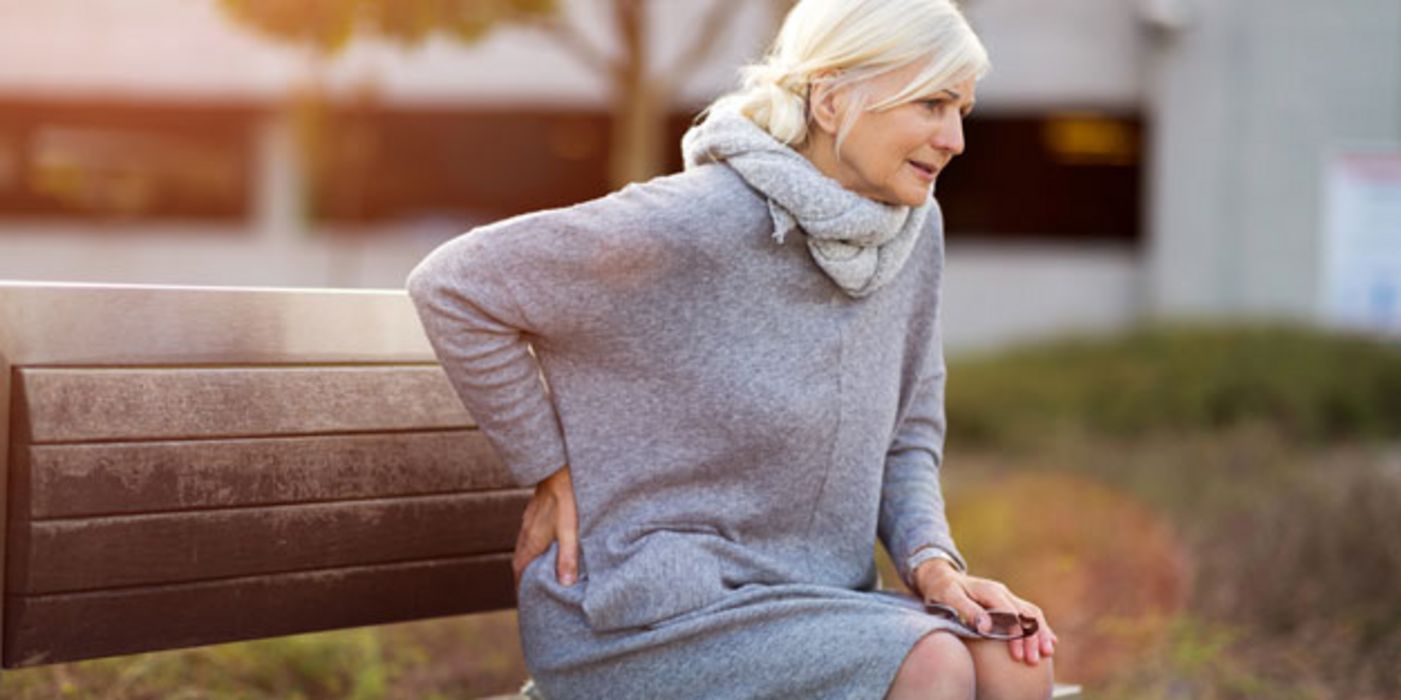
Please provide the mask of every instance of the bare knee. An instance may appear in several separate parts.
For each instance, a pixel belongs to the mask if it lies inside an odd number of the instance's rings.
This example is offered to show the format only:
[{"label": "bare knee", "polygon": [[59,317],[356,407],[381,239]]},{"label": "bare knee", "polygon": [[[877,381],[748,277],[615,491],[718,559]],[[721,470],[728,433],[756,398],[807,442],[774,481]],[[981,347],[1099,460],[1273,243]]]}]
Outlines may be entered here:
[{"label": "bare knee", "polygon": [[971,700],[974,696],[975,673],[973,660],[963,642],[951,634],[934,631],[920,639],[907,654],[886,697],[890,700],[918,699],[923,700]]},{"label": "bare knee", "polygon": [[981,640],[968,642],[967,647],[972,657],[976,679],[977,700],[1045,700],[1051,697],[1054,683],[1054,667],[1051,659],[1043,658],[1034,666],[1012,659],[1006,642]]}]

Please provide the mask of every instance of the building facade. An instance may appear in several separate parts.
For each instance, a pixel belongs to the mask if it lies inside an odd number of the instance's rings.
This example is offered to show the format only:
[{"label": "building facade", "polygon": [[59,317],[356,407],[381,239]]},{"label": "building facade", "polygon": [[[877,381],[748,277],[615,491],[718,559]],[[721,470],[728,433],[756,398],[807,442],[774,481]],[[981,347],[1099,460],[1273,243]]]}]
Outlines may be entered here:
[{"label": "building facade", "polygon": [[[360,39],[332,59],[265,39],[227,20],[213,0],[0,0],[0,279],[256,286],[394,287],[430,248],[475,224],[537,208],[562,205],[607,192],[611,84],[557,38],[536,29],[504,25],[471,45],[435,38],[413,48]],[[967,12],[992,53],[995,69],[980,85],[978,111],[967,124],[968,151],[941,179],[939,193],[948,218],[947,336],[956,351],[1063,333],[1111,330],[1156,316],[1266,316],[1319,319],[1326,240],[1325,174],[1333,154],[1360,146],[1385,150],[1401,144],[1401,6],[1391,0],[1319,3],[1302,0],[968,0]],[[675,88],[666,108],[667,138],[675,141],[694,112],[734,83],[736,67],[759,56],[783,9],[783,1],[653,2],[646,29],[649,63],[658,74],[680,60],[714,7],[727,10],[706,60]],[[607,0],[566,0],[562,12],[577,36],[607,57],[620,51]]]}]

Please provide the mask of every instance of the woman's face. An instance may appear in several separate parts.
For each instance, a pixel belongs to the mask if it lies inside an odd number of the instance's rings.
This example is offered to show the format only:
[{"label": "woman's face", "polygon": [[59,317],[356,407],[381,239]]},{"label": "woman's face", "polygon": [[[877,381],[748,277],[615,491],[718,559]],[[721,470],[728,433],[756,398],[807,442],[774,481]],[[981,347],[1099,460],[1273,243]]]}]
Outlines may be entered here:
[{"label": "woman's face", "polygon": [[[857,118],[842,146],[841,153],[808,154],[817,166],[848,189],[873,199],[895,205],[919,206],[927,201],[939,172],[964,150],[962,120],[971,109],[975,100],[975,80],[969,80],[882,111],[866,111]],[[877,103],[885,96],[896,92],[914,78],[920,67],[916,65],[874,79],[870,87],[872,97],[868,103]],[[827,129],[819,117],[814,127],[822,129],[825,137],[817,148],[835,150],[835,128]],[[833,105],[838,125],[844,104],[851,96],[838,94]]]}]

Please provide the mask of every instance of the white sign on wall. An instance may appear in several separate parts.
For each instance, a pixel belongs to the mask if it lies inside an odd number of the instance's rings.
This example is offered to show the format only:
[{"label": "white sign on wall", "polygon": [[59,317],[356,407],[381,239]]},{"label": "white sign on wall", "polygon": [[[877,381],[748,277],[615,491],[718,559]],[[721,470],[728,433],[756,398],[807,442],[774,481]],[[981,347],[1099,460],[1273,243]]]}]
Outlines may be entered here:
[{"label": "white sign on wall", "polygon": [[1351,328],[1401,335],[1401,145],[1394,148],[1337,151],[1326,162],[1326,202],[1323,238],[1323,296],[1325,317],[1330,322]]}]

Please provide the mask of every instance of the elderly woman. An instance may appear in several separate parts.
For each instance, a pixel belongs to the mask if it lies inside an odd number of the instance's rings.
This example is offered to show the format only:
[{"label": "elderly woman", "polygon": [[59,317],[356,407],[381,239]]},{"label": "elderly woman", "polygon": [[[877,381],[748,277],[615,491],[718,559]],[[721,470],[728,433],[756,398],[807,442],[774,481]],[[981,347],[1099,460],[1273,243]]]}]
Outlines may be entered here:
[{"label": "elderly woman", "polygon": [[[515,559],[522,640],[529,669],[547,698],[1047,697],[1056,640],[1040,611],[997,582],[971,576],[949,533],[938,478],[943,442],[945,373],[938,314],[943,247],[941,214],[931,194],[940,171],[964,149],[961,124],[988,63],[984,49],[950,0],[802,0],[791,12],[765,62],[747,69],[743,89],[716,102],[683,140],[686,169],[573,207],[526,215],[480,228],[442,245],[410,275],[409,290],[450,380],[518,483],[536,487],[525,514]],[[878,589],[872,548],[881,539],[916,598]],[[995,626],[1019,615],[1031,636],[999,635]]]}]

